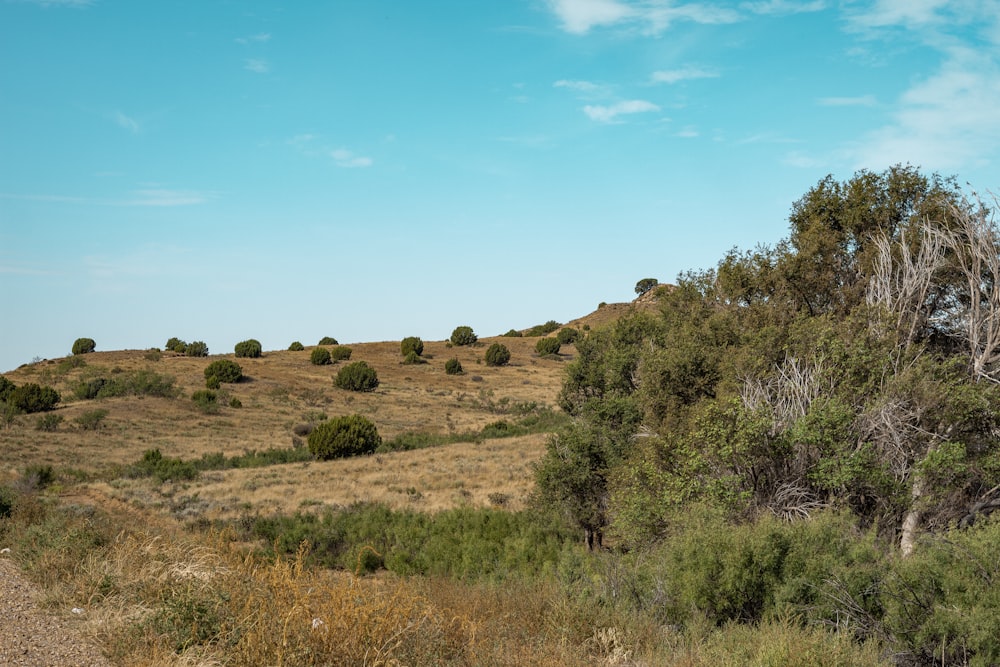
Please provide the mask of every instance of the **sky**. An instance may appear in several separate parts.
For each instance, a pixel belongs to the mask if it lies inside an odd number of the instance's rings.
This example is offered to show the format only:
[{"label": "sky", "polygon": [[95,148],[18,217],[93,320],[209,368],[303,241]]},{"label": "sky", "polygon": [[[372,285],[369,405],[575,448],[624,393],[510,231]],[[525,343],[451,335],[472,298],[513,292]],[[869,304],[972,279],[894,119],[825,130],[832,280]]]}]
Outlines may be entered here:
[{"label": "sky", "polygon": [[306,2],[210,0],[0,0],[0,373],[39,358],[66,357],[76,337],[94,338],[98,350],[161,348],[170,337],[207,342],[211,353],[229,353],[238,341],[256,337],[267,351],[333,336],[343,343],[397,340],[410,335],[441,341],[462,324],[483,336],[586,315],[603,302],[628,302],[643,277],[673,283],[680,272],[712,268],[730,249],[775,243],[787,235],[790,206],[828,174],[845,181],[861,169],[880,171],[899,163],[950,176],[980,192],[1000,187],[1000,14],[995,0],[762,0],[719,2],[660,0],[337,0]]}]

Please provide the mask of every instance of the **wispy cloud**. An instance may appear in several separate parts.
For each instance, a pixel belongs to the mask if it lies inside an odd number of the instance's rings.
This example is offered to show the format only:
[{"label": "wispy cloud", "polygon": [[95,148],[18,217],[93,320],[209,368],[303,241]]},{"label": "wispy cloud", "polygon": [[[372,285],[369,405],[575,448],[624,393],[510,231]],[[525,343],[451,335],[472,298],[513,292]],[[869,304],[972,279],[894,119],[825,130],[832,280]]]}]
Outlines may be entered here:
[{"label": "wispy cloud", "polygon": [[696,138],[700,136],[700,131],[696,127],[692,126],[687,126],[680,131],[674,135],[680,138]]},{"label": "wispy cloud", "polygon": [[49,203],[64,203],[84,205],[107,206],[140,206],[163,207],[195,205],[203,203],[214,197],[216,193],[190,190],[177,190],[161,188],[144,188],[131,191],[128,196],[119,198],[97,198],[70,196],[54,194],[32,194],[0,193],[0,199],[5,199]]},{"label": "wispy cloud", "polygon": [[605,123],[610,123],[623,122],[619,120],[619,116],[659,111],[660,107],[648,101],[642,100],[626,100],[609,106],[599,105],[588,105],[583,108],[584,113],[590,118],[595,121]]},{"label": "wispy cloud", "polygon": [[755,14],[770,15],[783,15],[814,12],[821,11],[827,8],[827,4],[826,0],[815,0],[812,2],[803,2],[799,0],[764,0],[766,1],[748,2],[741,3],[740,7]]},{"label": "wispy cloud", "polygon": [[668,29],[676,21],[687,21],[705,24],[732,23],[741,20],[741,15],[738,11],[702,2],[679,4],[671,0],[548,0],[549,9],[556,15],[564,31],[574,34],[587,34],[592,28],[618,25],[638,29],[645,34],[658,34]]},{"label": "wispy cloud", "polygon": [[26,4],[31,4],[46,8],[53,7],[85,8],[94,4],[94,0],[7,0]]},{"label": "wispy cloud", "polygon": [[140,130],[140,126],[137,120],[125,114],[119,110],[116,110],[113,115],[113,119],[116,124],[134,134],[138,134]]},{"label": "wispy cloud", "polygon": [[351,151],[343,148],[339,148],[330,152],[330,155],[334,160],[337,166],[347,168],[363,168],[372,166],[373,160],[369,157],[357,155]]},{"label": "wispy cloud", "polygon": [[583,80],[558,80],[553,85],[553,87],[570,89],[578,92],[591,93],[600,90],[601,86],[592,82]]},{"label": "wispy cloud", "polygon": [[235,41],[240,44],[247,45],[253,43],[261,43],[270,41],[271,37],[271,33],[259,33],[259,34],[236,38]]},{"label": "wispy cloud", "polygon": [[246,59],[244,63],[244,69],[259,74],[265,74],[270,72],[271,68],[269,62],[264,59],[255,59]]},{"label": "wispy cloud", "polygon": [[850,97],[828,97],[820,98],[816,101],[820,106],[839,107],[859,106],[866,107],[872,107],[877,105],[877,98],[873,95],[869,95]]},{"label": "wispy cloud", "polygon": [[658,83],[674,84],[685,80],[689,80],[709,78],[716,78],[720,76],[717,70],[695,66],[686,66],[681,68],[668,70],[662,70],[654,72],[651,76],[652,81]]},{"label": "wispy cloud", "polygon": [[[851,22],[855,28],[866,29],[893,26],[901,26],[918,27],[937,22],[940,17],[939,11],[947,9],[949,5],[949,0],[876,0],[873,4],[856,7],[848,15]],[[959,4],[968,5],[968,3],[951,3],[953,5]]]}]

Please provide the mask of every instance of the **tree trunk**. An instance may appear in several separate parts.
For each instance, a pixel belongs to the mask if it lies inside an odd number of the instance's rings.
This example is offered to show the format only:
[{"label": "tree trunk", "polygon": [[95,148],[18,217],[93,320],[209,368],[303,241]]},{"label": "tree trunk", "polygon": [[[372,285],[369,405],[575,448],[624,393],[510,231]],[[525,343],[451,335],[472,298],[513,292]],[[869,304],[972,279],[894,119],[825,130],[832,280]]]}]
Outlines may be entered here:
[{"label": "tree trunk", "polygon": [[900,547],[902,556],[905,557],[910,555],[914,549],[917,531],[922,516],[922,512],[919,508],[921,498],[924,492],[924,482],[923,477],[918,474],[912,486],[910,508],[905,515],[901,529]]}]

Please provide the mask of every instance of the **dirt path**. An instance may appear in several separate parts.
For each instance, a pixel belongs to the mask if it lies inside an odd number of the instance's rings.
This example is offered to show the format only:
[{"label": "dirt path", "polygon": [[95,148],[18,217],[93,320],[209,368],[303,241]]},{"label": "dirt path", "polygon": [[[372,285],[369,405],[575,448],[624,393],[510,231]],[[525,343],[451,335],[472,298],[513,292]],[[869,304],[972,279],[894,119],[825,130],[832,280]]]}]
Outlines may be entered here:
[{"label": "dirt path", "polygon": [[7,554],[0,554],[0,665],[15,667],[48,667],[63,666],[86,667],[112,667],[97,648],[78,634],[70,620],[64,620],[42,610],[37,603],[38,591],[24,576]]}]

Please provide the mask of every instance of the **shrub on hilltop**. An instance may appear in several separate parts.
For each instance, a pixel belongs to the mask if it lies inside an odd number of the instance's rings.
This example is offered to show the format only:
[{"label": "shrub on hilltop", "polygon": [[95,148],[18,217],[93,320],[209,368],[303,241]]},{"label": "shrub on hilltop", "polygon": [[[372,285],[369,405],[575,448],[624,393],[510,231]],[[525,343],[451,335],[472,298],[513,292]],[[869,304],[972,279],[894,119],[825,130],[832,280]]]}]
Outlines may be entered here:
[{"label": "shrub on hilltop", "polygon": [[410,336],[402,339],[400,347],[401,353],[405,358],[412,350],[417,356],[422,355],[424,348],[424,344],[421,338],[414,336]]},{"label": "shrub on hilltop", "polygon": [[310,357],[310,362],[314,365],[327,365],[332,363],[329,349],[321,347],[317,347],[312,350]]},{"label": "shrub on hilltop", "polygon": [[330,349],[330,355],[333,362],[350,360],[352,354],[352,350],[350,347],[338,345]]},{"label": "shrub on hilltop", "polygon": [[240,342],[235,345],[235,356],[245,358],[259,358],[262,354],[262,347],[260,342],[255,339],[250,339]]},{"label": "shrub on hilltop", "polygon": [[90,338],[79,338],[73,343],[72,350],[72,355],[80,355],[93,352],[96,348],[96,344],[94,340]]},{"label": "shrub on hilltop", "polygon": [[187,357],[204,357],[208,356],[209,349],[206,343],[199,341],[194,341],[186,346],[185,353]]},{"label": "shrub on hilltop", "polygon": [[338,345],[338,341],[332,337],[326,336],[321,338],[317,345]]},{"label": "shrub on hilltop", "polygon": [[288,351],[303,351],[305,348],[302,343],[298,341],[294,341],[288,346]]},{"label": "shrub on hilltop", "polygon": [[455,328],[451,335],[450,340],[454,345],[463,346],[474,345],[478,340],[478,338],[471,327],[462,325]]},{"label": "shrub on hilltop", "polygon": [[204,370],[204,375],[207,381],[214,376],[219,382],[226,383],[235,383],[240,381],[243,377],[241,365],[227,359],[219,359],[210,363]]}]

